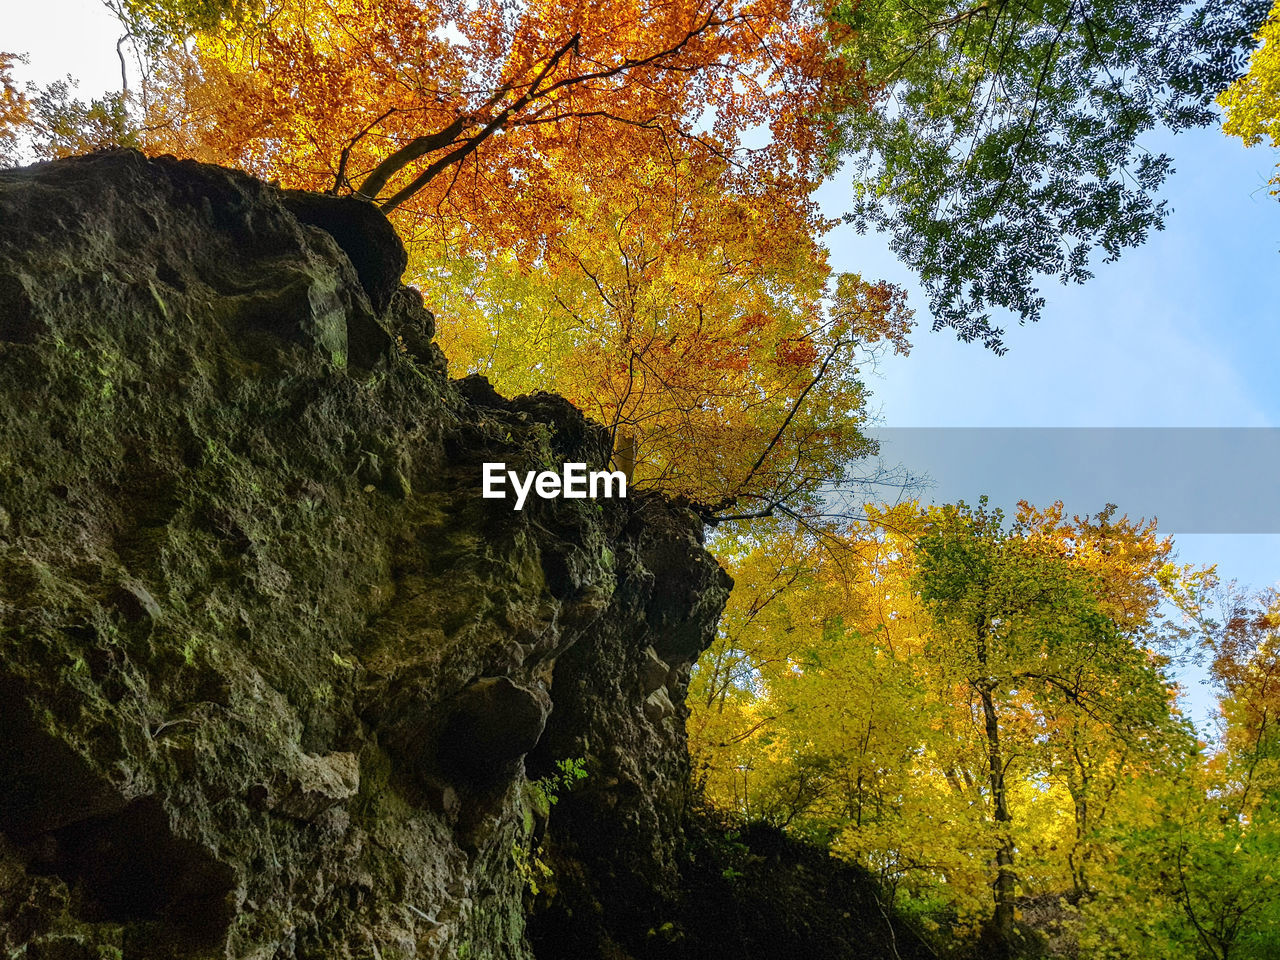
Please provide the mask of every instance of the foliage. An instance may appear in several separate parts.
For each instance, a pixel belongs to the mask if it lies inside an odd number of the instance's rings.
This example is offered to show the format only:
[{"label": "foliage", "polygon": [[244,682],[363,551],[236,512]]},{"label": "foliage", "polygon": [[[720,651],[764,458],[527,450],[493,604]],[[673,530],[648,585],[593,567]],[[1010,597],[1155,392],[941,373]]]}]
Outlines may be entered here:
[{"label": "foliage", "polygon": [[267,12],[254,0],[104,0],[128,32],[128,36],[140,41],[150,50],[158,51],[171,44],[175,38],[183,38],[200,31],[211,31],[244,23]]},{"label": "foliage", "polygon": [[38,159],[49,160],[87,153],[106,148],[140,146],[137,132],[132,125],[127,108],[127,98],[123,93],[94,98],[87,103],[73,95],[74,81],[69,78],[35,90],[30,99],[29,128],[32,151]]},{"label": "foliage", "polygon": [[992,308],[1008,308],[1023,322],[1038,319],[1044,302],[1037,288],[1040,276],[1056,275],[1065,283],[1088,279],[1090,252],[1100,248],[1110,261],[1163,225],[1166,209],[1155,193],[1172,169],[1171,158],[1145,150],[1139,138],[1158,125],[1175,131],[1213,123],[1212,98],[1239,75],[1251,36],[1267,12],[1263,0],[1217,0],[1189,5],[1181,0],[1036,0],[1032,2],[932,0],[869,0],[837,4],[832,17],[849,28],[843,54],[877,97],[869,109],[857,102],[838,115],[844,153],[850,157],[854,184],[853,224],[889,231],[895,253],[921,275],[933,308],[935,329],[952,326],[960,336],[1002,350],[1001,330],[989,323]]},{"label": "foliage", "polygon": [[148,148],[235,164],[290,186],[357,193],[393,213],[411,252],[410,276],[440,317],[441,340],[455,367],[484,373],[505,393],[554,388],[611,428],[618,448],[634,449],[634,482],[694,498],[708,516],[769,513],[785,503],[797,508],[870,448],[856,427],[865,403],[858,369],[886,345],[903,352],[911,319],[900,290],[851,275],[831,280],[819,238],[826,227],[812,199],[831,132],[819,106],[862,94],[847,82],[820,8],[789,0],[700,0],[680,5],[607,2],[576,10],[538,4],[460,9],[408,0],[377,6],[332,0],[318,4],[281,3],[255,17],[226,20],[159,58],[146,116]]},{"label": "foliage", "polygon": [[[1257,0],[1035,0],[1031,3],[874,0],[825,6],[794,0],[684,0],[680,3],[446,5],[435,0],[123,0],[116,13],[152,59],[139,89],[83,104],[66,82],[20,92],[10,78],[15,57],[0,54],[0,149],[11,158],[22,135],[42,158],[129,144],[238,166],[287,186],[362,196],[391,215],[410,249],[410,277],[439,316],[439,337],[456,368],[484,372],[504,393],[556,389],[609,429],[636,485],[692,497],[708,521],[755,520],[718,528],[715,544],[738,583],[717,637],[692,677],[689,728],[707,798],[734,817],[794,833],[857,867],[941,938],[1003,954],[1021,943],[1034,911],[1053,916],[1052,950],[1097,957],[1273,956],[1280,905],[1271,871],[1280,850],[1280,697],[1275,598],[1242,598],[1216,619],[1203,602],[1211,575],[1177,568],[1153,525],[1023,506],[1011,521],[985,505],[872,509],[866,522],[822,519],[822,491],[866,453],[864,368],[886,349],[905,353],[913,318],[901,291],[853,273],[832,276],[813,190],[844,159],[853,167],[855,225],[889,230],[897,253],[924,278],[938,326],[1003,350],[991,309],[1038,317],[1040,276],[1084,281],[1094,249],[1112,259],[1163,223],[1157,192],[1172,164],[1139,145],[1148,130],[1209,123],[1212,98],[1234,78],[1263,11]],[[1195,619],[1222,695],[1223,737],[1207,750],[1178,714],[1165,666],[1190,634],[1165,620],[1168,601]],[[1223,95],[1230,133],[1275,141],[1274,22],[1267,23],[1249,75]],[[555,773],[528,784],[525,837],[510,846],[515,869],[535,896],[552,878],[533,827],[585,773],[580,761],[561,761]],[[708,845],[709,884],[765,890],[770,866],[731,828]],[[865,914],[888,916],[876,893]]]},{"label": "foliage", "polygon": [[[197,35],[193,57],[173,49],[164,90],[175,109],[155,116],[173,121],[167,133],[190,154],[210,153],[298,186],[339,189],[349,184],[390,211],[413,200],[410,224],[431,224],[433,236],[490,245],[499,240],[537,244],[527,218],[554,225],[554,174],[607,144],[621,153],[630,143],[612,139],[628,129],[643,134],[648,153],[655,143],[678,152],[734,161],[739,185],[759,184],[769,175],[803,190],[824,131],[811,106],[842,74],[842,66],[826,55],[825,29],[816,11],[788,0],[636,5],[613,0],[574,9],[545,4],[480,6],[465,12],[451,5],[397,0],[374,7],[350,0],[311,3],[281,2],[253,21]],[[748,128],[770,123],[774,144],[748,152],[742,142]],[[502,203],[513,185],[519,185],[523,203]]]},{"label": "foliage", "polygon": [[1079,912],[1119,882],[1112,831],[1130,826],[1143,791],[1194,767],[1195,743],[1174,711],[1161,651],[1186,641],[1180,627],[1167,621],[1160,602],[1172,594],[1184,602],[1198,575],[1169,563],[1170,543],[1155,536],[1154,527],[1103,513],[1095,518],[1067,520],[1058,505],[1039,511],[1024,505],[1011,524],[983,506],[922,509],[905,505],[872,513],[869,524],[805,528],[774,523],[721,544],[737,584],[719,635],[699,664],[690,688],[690,733],[709,800],[741,817],[772,822],[866,868],[922,923],[953,939],[986,936],[991,956],[1018,942],[1018,913],[1034,904],[1051,903],[1063,938],[1077,940],[1097,928]]},{"label": "foliage", "polygon": [[12,70],[16,63],[23,62],[23,58],[11,53],[0,52],[0,167],[16,162],[18,145],[21,132],[29,117],[30,104],[23,92],[19,90],[12,77]]},{"label": "foliage", "polygon": [[588,415],[637,444],[634,483],[689,496],[715,510],[733,506],[753,512],[800,499],[825,479],[841,476],[849,459],[869,447],[858,430],[865,400],[856,365],[887,345],[903,353],[911,317],[898,290],[851,275],[841,275],[828,299],[826,255],[812,239],[812,212],[774,194],[735,195],[726,181],[728,167],[655,156],[636,166],[632,150],[585,160],[568,178],[589,178],[589,192],[564,184],[563,228],[549,236],[542,264],[533,268],[510,259],[461,267],[442,259],[419,283],[441,291],[441,343],[454,362],[484,373],[505,390],[519,394],[553,384]]},{"label": "foliage", "polygon": [[1238,792],[1231,786],[1228,770],[1252,762],[1248,756],[1223,752],[1199,757],[1169,776],[1147,781],[1121,798],[1126,814],[1104,837],[1116,868],[1100,876],[1096,897],[1082,908],[1081,944],[1098,957],[1195,957],[1204,960],[1227,960],[1233,956],[1261,960],[1280,956],[1280,890],[1274,872],[1280,852],[1280,824],[1273,794],[1251,805],[1249,815],[1241,815]]},{"label": "foliage", "polygon": [[554,878],[554,870],[544,859],[545,852],[540,844],[530,851],[514,840],[510,848],[511,857],[518,877],[532,895],[536,897],[542,892],[543,886]]},{"label": "foliage", "polygon": [[578,782],[588,777],[584,758],[565,758],[555,762],[555,772],[529,782],[529,787],[536,795],[540,803],[547,811],[557,803],[560,795],[573,789]]},{"label": "foliage", "polygon": [[107,94],[86,103],[72,94],[76,83],[71,77],[42,86],[29,83],[20,91],[12,76],[13,67],[26,59],[13,54],[0,53],[0,167],[34,159],[47,160],[91,152],[105,147],[140,146],[137,131],[124,94]]},{"label": "foliage", "polygon": [[1112,259],[1162,225],[1165,209],[1155,193],[1172,168],[1170,158],[1143,150],[1139,137],[1159,124],[1177,130],[1212,122],[1211,99],[1237,77],[1266,8],[1262,0],[1039,0],[1030,4],[945,0],[812,3],[801,0],[703,0],[637,6],[615,0],[570,9],[546,4],[474,6],[400,0],[374,5],[365,0],[112,0],[124,27],[150,54],[154,70],[144,68],[140,123],[150,148],[242,166],[293,186],[354,192],[402,215],[405,235],[434,245],[426,263],[466,255],[540,266],[543,237],[554,237],[565,192],[594,187],[584,168],[606,144],[625,170],[665,152],[673,163],[727,164],[725,190],[742,196],[777,195],[802,206],[816,183],[847,157],[854,167],[854,224],[889,230],[901,259],[922,274],[936,322],[1002,350],[1001,331],[988,322],[993,307],[1035,320],[1044,302],[1035,285],[1043,274],[1083,282],[1094,248]]},{"label": "foliage", "polygon": [[[1202,604],[1210,575],[1177,568],[1151,524],[1023,506],[1011,521],[985,505],[872,509],[867,522],[821,519],[823,489],[872,448],[859,430],[867,406],[861,371],[883,351],[906,352],[913,318],[901,290],[848,273],[832,277],[813,190],[845,160],[854,172],[854,225],[889,230],[901,259],[921,273],[939,326],[1003,350],[991,309],[1038,318],[1042,275],[1082,282],[1096,248],[1112,260],[1164,222],[1157,192],[1172,163],[1140,146],[1148,130],[1205,125],[1264,15],[1259,0],[1057,0],[957,2],[732,0],[461,5],[429,0],[119,0],[113,8],[150,60],[139,89],[83,103],[67,82],[19,92],[10,75],[17,58],[0,53],[0,152],[7,161],[23,146],[46,158],[124,144],[236,165],[286,186],[362,196],[391,215],[410,249],[410,276],[440,317],[439,337],[456,368],[484,372],[504,393],[556,389],[609,429],[636,485],[692,497],[708,521],[756,520],[720,529],[715,543],[738,582],[717,638],[692,677],[690,730],[706,795],[725,812],[799,835],[866,872],[924,924],[962,943],[985,937],[988,956],[1013,949],[1032,907],[1054,913],[1061,952],[1103,957],[1273,955],[1280,907],[1271,871],[1280,850],[1280,657],[1276,598],[1239,598],[1216,620]],[[1165,666],[1187,633],[1164,620],[1165,601],[1195,617],[1222,697],[1223,735],[1208,751],[1179,716]],[[1249,75],[1222,94],[1230,134],[1276,142],[1275,20],[1263,25]],[[552,878],[533,827],[586,772],[577,759],[528,784],[525,833],[509,852],[533,895]],[[769,867],[732,828],[708,844],[711,882],[758,888]]]},{"label": "foliage", "polygon": [[[1227,134],[1240,137],[1247,146],[1253,146],[1268,138],[1272,147],[1280,147],[1280,5],[1276,5],[1258,31],[1256,39],[1260,46],[1251,56],[1248,72],[1219,96],[1218,102],[1227,115],[1222,128]],[[1280,173],[1270,182],[1280,186]],[[1280,195],[1280,190],[1274,190],[1272,195]]]},{"label": "foliage", "polygon": [[[578,782],[588,777],[584,758],[564,758],[554,763],[555,772],[527,782],[528,799],[533,808],[532,813],[544,818],[550,817],[551,809],[563,794],[574,789]],[[554,871],[546,859],[546,852],[541,842],[534,834],[534,816],[527,812],[525,830],[528,835],[524,841],[513,840],[510,849],[511,858],[519,877],[531,895],[537,897],[554,878]]]},{"label": "foliage", "polygon": [[[1040,513],[1024,508],[1007,534],[1000,513],[960,506],[932,512],[917,546],[919,570],[914,581],[932,618],[932,642],[925,648],[946,679],[968,693],[984,749],[986,790],[980,794],[995,840],[995,908],[989,933],[1002,946],[1013,943],[1018,880],[1012,790],[1017,780],[1043,780],[1048,791],[1056,788],[1074,801],[1077,839],[1086,837],[1095,778],[1108,772],[1100,751],[1113,763],[1116,750],[1152,752],[1177,739],[1169,713],[1169,694],[1155,659],[1124,631],[1122,617],[1146,619],[1150,611],[1128,605],[1136,586],[1109,560],[1116,549],[1137,548],[1158,565],[1168,549],[1148,542],[1154,529],[1112,524],[1110,512],[1100,514],[1096,525],[1086,520],[1064,525],[1059,507]],[[1077,895],[1089,892],[1084,863],[1092,852],[1085,846],[1073,866]],[[1153,580],[1157,571],[1148,566],[1146,579]]]}]

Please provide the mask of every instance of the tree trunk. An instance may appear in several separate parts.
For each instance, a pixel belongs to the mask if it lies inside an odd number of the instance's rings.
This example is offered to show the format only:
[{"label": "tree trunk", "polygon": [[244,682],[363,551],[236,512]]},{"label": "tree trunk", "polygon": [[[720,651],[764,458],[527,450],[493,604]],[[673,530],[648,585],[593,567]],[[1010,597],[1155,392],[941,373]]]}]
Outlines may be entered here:
[{"label": "tree trunk", "polygon": [[1088,851],[1085,845],[1090,827],[1087,793],[1089,786],[1089,779],[1085,776],[1078,777],[1068,774],[1068,788],[1073,801],[1075,816],[1075,841],[1068,855],[1075,895],[1078,900],[1086,897],[1090,891],[1087,870]]},{"label": "tree trunk", "polygon": [[1008,808],[998,718],[990,685],[983,684],[978,688],[983,709],[988,750],[990,787],[992,792],[995,822],[998,836],[996,855],[997,874],[994,886],[995,907],[991,925],[991,933],[997,946],[1006,954],[1013,943],[1015,911],[1016,875],[1014,871],[1014,845],[1008,828],[1012,818]]}]

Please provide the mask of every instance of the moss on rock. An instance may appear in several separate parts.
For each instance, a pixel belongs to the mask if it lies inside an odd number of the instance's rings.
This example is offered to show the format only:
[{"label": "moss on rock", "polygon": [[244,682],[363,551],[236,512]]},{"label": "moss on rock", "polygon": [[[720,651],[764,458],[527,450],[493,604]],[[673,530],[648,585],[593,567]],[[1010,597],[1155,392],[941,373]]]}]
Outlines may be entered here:
[{"label": "moss on rock", "polygon": [[611,502],[534,501],[522,511],[479,496],[480,464],[499,459],[520,470],[573,458],[604,467],[608,436],[561,399],[545,395],[506,401],[477,379],[450,384],[420,297],[396,284],[404,251],[372,208],[290,195],[230,170],[119,151],[0,173],[0,440],[0,723],[8,742],[0,751],[0,954],[29,957],[526,958],[524,884],[511,858],[512,843],[528,841],[523,753],[538,741],[564,654],[629,634],[639,649],[656,642],[651,622],[627,622],[655,585],[644,544],[666,542],[707,595],[660,626],[708,639],[727,588],[690,511],[652,496]]}]

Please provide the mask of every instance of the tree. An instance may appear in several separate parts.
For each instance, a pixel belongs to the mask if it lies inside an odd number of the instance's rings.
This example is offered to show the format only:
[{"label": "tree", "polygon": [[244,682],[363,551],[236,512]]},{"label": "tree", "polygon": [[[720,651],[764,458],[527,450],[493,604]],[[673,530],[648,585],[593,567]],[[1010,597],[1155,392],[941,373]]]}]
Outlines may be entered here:
[{"label": "tree", "polygon": [[117,50],[123,46],[124,41],[131,39],[143,46],[142,55],[159,53],[177,38],[185,38],[198,32],[211,32],[226,27],[242,27],[264,13],[266,5],[255,0],[103,0],[127,31]]},{"label": "tree", "polygon": [[986,842],[982,825],[973,816],[972,739],[965,724],[958,724],[953,689],[926,661],[927,617],[909,583],[914,570],[913,538],[920,536],[921,517],[913,503],[873,513],[867,524],[764,523],[718,548],[736,583],[716,641],[700,662],[690,685],[690,740],[708,801],[740,816],[769,820],[867,869],[897,898],[897,907],[917,913],[936,929],[940,919],[957,935],[989,913],[985,866],[974,869]]},{"label": "tree", "polygon": [[28,91],[28,110],[25,126],[28,151],[40,160],[51,160],[116,147],[138,147],[140,142],[131,122],[127,107],[127,97],[123,94],[109,94],[86,101],[74,96],[75,81],[68,78],[41,87],[31,86]]},{"label": "tree", "polygon": [[[994,912],[989,932],[993,949],[1012,950],[1018,880],[1009,784],[1020,757],[1007,741],[1010,726],[1044,735],[1046,745],[1057,744],[1065,719],[1074,725],[1071,752],[1078,750],[1080,723],[1101,725],[1120,740],[1161,737],[1170,699],[1157,657],[1133,642],[1130,621],[1144,620],[1152,614],[1125,602],[1155,574],[1148,559],[1143,577],[1122,576],[1118,565],[1104,561],[1125,544],[1143,544],[1148,557],[1160,562],[1168,550],[1151,543],[1153,528],[1111,522],[1110,511],[1099,515],[1098,522],[1063,523],[1060,505],[1039,513],[1024,505],[1009,532],[1004,530],[1001,512],[959,505],[934,511],[918,547],[920,597],[935,620],[931,657],[965,684],[977,700],[986,750],[986,807],[996,830]],[[1080,824],[1083,780],[1072,794]],[[1077,756],[1076,771],[1087,777],[1091,765]]]},{"label": "tree", "polygon": [[[140,94],[151,148],[228,162],[297,187],[355,191],[391,211],[409,207],[405,233],[463,247],[537,243],[502,201],[513,183],[533,183],[629,127],[684,154],[730,161],[737,189],[762,184],[800,199],[845,156],[854,166],[854,224],[890,230],[895,249],[929,289],[936,324],[1003,350],[989,310],[1007,307],[1024,321],[1040,315],[1039,275],[1084,281],[1091,251],[1100,247],[1110,260],[1163,224],[1165,206],[1154,197],[1172,162],[1143,150],[1139,137],[1158,124],[1176,130],[1212,122],[1211,99],[1238,75],[1252,35],[1266,14],[1264,0],[1065,0],[806,3],[802,0],[691,0],[682,4],[494,5],[465,8],[443,3],[288,0],[268,8],[236,0],[112,0],[127,31],[161,59],[157,74],[145,70]],[[555,205],[519,205],[551,230]],[[746,147],[762,128],[770,134],[758,148]]]},{"label": "tree", "polygon": [[[818,106],[849,91],[820,10],[791,0],[698,0],[688,4],[490,7],[467,10],[406,0],[373,6],[335,2],[284,5],[265,20],[239,19],[199,33],[192,53],[173,48],[148,89],[148,147],[234,163],[289,185],[366,197],[393,216],[411,251],[409,276],[440,315],[441,342],[456,366],[487,374],[503,392],[555,388],[611,428],[618,444],[636,444],[635,482],[696,498],[708,519],[797,508],[870,448],[857,429],[864,401],[857,368],[884,343],[905,351],[910,318],[901,291],[850,275],[831,283],[820,236],[827,227],[812,199],[829,133]],[[769,130],[763,145],[748,145],[762,126]]]},{"label": "tree", "polygon": [[12,78],[12,67],[26,58],[13,54],[0,52],[0,167],[36,160],[50,160],[110,147],[139,145],[135,123],[127,108],[127,98],[122,94],[107,94],[86,103],[72,94],[76,83],[71,77],[42,86],[29,82],[22,91]]},{"label": "tree", "polygon": [[1153,526],[1113,516],[1065,519],[1060,504],[1039,511],[1025,506],[1007,528],[998,512],[958,507],[923,510],[909,504],[871,513],[866,524],[790,526],[777,522],[733,540],[723,552],[737,584],[716,642],[698,667],[692,684],[690,734],[710,801],[744,816],[767,819],[868,868],[898,897],[898,905],[963,939],[985,929],[989,954],[1010,948],[1018,904],[1036,902],[1084,904],[1113,887],[1112,830],[1133,812],[1129,798],[1180,771],[1192,749],[1162,671],[1174,626],[1164,619],[1160,603],[1191,574],[1170,564],[1171,542],[1157,537]]},{"label": "tree", "polygon": [[[1280,5],[1276,5],[1259,29],[1256,38],[1260,46],[1251,56],[1248,72],[1219,96],[1218,102],[1225,112],[1224,133],[1241,138],[1247,146],[1255,146],[1266,138],[1272,147],[1280,147]],[[1280,186],[1280,173],[1270,182]],[[1272,195],[1280,195],[1280,190],[1275,190]]]},{"label": "tree", "polygon": [[1085,913],[1091,931],[1084,944],[1107,956],[1197,957],[1205,960],[1260,959],[1280,957],[1280,890],[1275,881],[1275,866],[1280,853],[1280,741],[1276,717],[1280,716],[1280,613],[1273,590],[1251,596],[1229,584],[1214,603],[1202,603],[1196,620],[1212,659],[1211,674],[1219,693],[1221,734],[1213,750],[1191,750],[1169,775],[1148,779],[1129,788],[1117,801],[1126,807],[1119,824],[1102,834],[1117,868],[1102,877],[1098,894]]},{"label": "tree", "polygon": [[[514,211],[519,228],[533,212],[553,226],[553,209],[512,211],[502,202],[513,183],[549,186],[552,174],[607,146],[626,127],[685,152],[731,160],[739,185],[776,177],[772,188],[808,190],[822,153],[824,126],[813,116],[818,96],[841,85],[842,65],[828,54],[826,33],[818,11],[790,0],[695,0],[689,3],[636,5],[615,0],[570,9],[556,4],[491,5],[465,10],[446,4],[397,0],[379,5],[331,0],[313,4],[285,3],[267,17],[199,34],[192,56],[171,49],[153,123],[171,123],[158,137],[192,155],[208,154],[303,188],[352,190],[390,212],[408,205],[408,227],[432,223],[434,237],[460,233],[491,245]],[[770,126],[772,142],[755,150],[744,147],[744,134],[761,123]],[[502,239],[536,242],[521,230]]]},{"label": "tree", "polygon": [[919,273],[930,298],[935,328],[953,327],[961,338],[1002,350],[1001,330],[989,322],[992,308],[1010,309],[1022,322],[1038,319],[1044,302],[1037,289],[1038,277],[1057,275],[1064,283],[1087,280],[1090,251],[1101,248],[1109,262],[1162,226],[1167,210],[1155,193],[1172,170],[1171,158],[1144,150],[1140,137],[1159,124],[1175,131],[1215,122],[1212,98],[1238,76],[1253,33],[1266,14],[1266,0],[1216,0],[1188,5],[1180,0],[924,0],[865,0],[839,3],[831,16],[849,29],[843,48],[859,82],[876,95],[838,112],[842,152],[850,158],[854,187],[852,224],[888,231],[897,256]]},{"label": "tree", "polygon": [[901,557],[893,544],[850,525],[804,525],[776,520],[762,523],[737,536],[718,534],[718,553],[737,582],[714,643],[700,661],[691,682],[690,740],[702,766],[707,797],[734,812],[832,839],[849,819],[870,829],[887,810],[886,800],[910,778],[908,756],[927,716],[907,708],[906,699],[914,679],[906,669],[894,671],[893,664],[906,664],[913,633],[908,620],[890,619],[885,604],[899,604],[903,593],[877,603],[863,591],[863,578],[873,569],[882,588],[893,581]]},{"label": "tree", "polygon": [[795,508],[828,480],[842,475],[850,458],[868,445],[859,432],[865,398],[857,368],[887,346],[904,353],[910,316],[899,290],[843,274],[829,292],[826,253],[815,243],[815,212],[764,189],[741,194],[727,183],[725,163],[701,163],[664,152],[637,162],[643,145],[623,143],[617,154],[583,159],[562,177],[592,183],[590,191],[563,186],[559,228],[547,239],[541,264],[531,267],[511,258],[470,265],[441,260],[416,265],[425,274],[450,277],[436,308],[453,322],[441,325],[440,341],[453,363],[485,374],[507,391],[520,394],[552,384],[584,412],[636,444],[635,483],[689,496],[705,506],[707,514],[765,513],[784,502]]}]

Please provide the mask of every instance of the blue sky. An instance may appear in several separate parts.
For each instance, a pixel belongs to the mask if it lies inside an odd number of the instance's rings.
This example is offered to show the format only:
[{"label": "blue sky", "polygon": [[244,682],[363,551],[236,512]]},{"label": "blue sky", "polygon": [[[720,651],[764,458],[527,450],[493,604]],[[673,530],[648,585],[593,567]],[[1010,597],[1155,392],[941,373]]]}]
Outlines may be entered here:
[{"label": "blue sky", "polygon": [[[1173,155],[1177,169],[1164,193],[1173,209],[1165,229],[1114,264],[1095,263],[1095,278],[1085,285],[1064,287],[1051,277],[1043,289],[1049,301],[1042,322],[1021,327],[1005,323],[1010,352],[1004,358],[956,341],[950,333],[918,333],[912,356],[884,363],[880,390],[888,420],[894,426],[1280,426],[1280,388],[1270,383],[1280,342],[1280,203],[1269,195],[1266,182],[1278,157],[1266,148],[1248,149],[1214,129],[1149,136],[1144,146]],[[830,237],[837,269],[860,269],[916,289],[909,272],[894,260],[880,236],[860,237],[846,227]],[[823,203],[834,212],[848,191],[843,183],[823,187]]]},{"label": "blue sky", "polygon": [[[1215,128],[1176,135],[1152,134],[1144,145],[1174,156],[1176,169],[1164,193],[1173,210],[1163,230],[1113,264],[1095,263],[1095,278],[1085,285],[1064,287],[1051,277],[1043,288],[1048,301],[1042,321],[1022,327],[1006,322],[1008,353],[1000,358],[975,344],[962,344],[949,332],[930,333],[924,297],[910,274],[888,251],[884,238],[840,228],[828,238],[835,268],[891,280],[908,288],[923,320],[910,356],[885,358],[870,382],[883,423],[895,427],[1280,427],[1280,200],[1269,195],[1267,181],[1279,156],[1265,147],[1247,149]],[[1280,535],[1200,535],[1175,536],[1182,560],[1199,564],[1216,563],[1223,578],[1264,587],[1280,579]],[[846,200],[848,185],[837,180],[822,189],[823,207],[834,216]]]},{"label": "blue sky", "polygon": [[[895,427],[1120,427],[1280,427],[1280,200],[1269,195],[1267,183],[1278,157],[1266,147],[1248,149],[1212,128],[1173,136],[1151,133],[1143,146],[1174,156],[1176,169],[1164,193],[1173,209],[1165,229],[1114,264],[1096,263],[1096,277],[1085,286],[1064,287],[1050,279],[1044,289],[1048,302],[1042,322],[1022,328],[1006,323],[1008,354],[1000,358],[976,345],[959,343],[950,332],[929,333],[926,304],[909,272],[894,260],[883,237],[839,229],[828,238],[835,268],[905,285],[923,320],[910,357],[886,359],[870,382],[884,424]],[[81,81],[81,96],[93,95],[120,84],[115,45],[120,30],[98,0],[0,0],[1,48],[31,55],[19,78],[47,82],[70,72]],[[1222,577],[1261,587],[1280,579],[1280,535],[1176,535],[1181,560],[1198,564],[1217,563]],[[821,199],[829,216],[844,209],[849,184],[838,178],[822,189]]]}]

